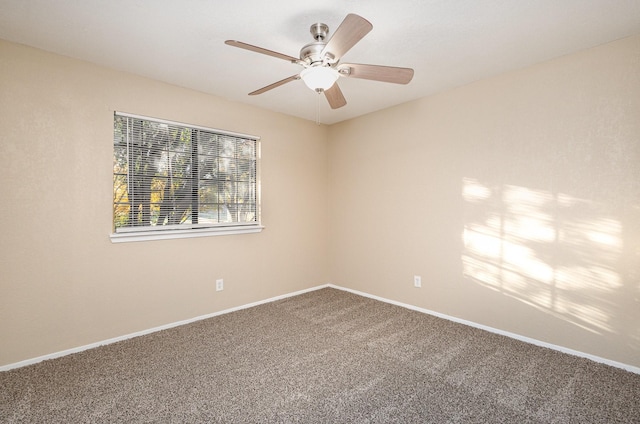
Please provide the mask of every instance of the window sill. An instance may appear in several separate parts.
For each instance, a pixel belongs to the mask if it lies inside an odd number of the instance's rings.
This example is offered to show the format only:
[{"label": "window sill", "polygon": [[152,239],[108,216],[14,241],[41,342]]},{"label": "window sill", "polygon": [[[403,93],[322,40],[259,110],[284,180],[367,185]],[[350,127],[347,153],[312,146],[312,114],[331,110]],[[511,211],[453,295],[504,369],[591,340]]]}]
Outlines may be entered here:
[{"label": "window sill", "polygon": [[111,243],[117,243],[175,239],[231,235],[259,233],[265,228],[261,225],[253,226],[243,227],[223,227],[195,229],[171,230],[148,231],[117,233],[110,234]]}]

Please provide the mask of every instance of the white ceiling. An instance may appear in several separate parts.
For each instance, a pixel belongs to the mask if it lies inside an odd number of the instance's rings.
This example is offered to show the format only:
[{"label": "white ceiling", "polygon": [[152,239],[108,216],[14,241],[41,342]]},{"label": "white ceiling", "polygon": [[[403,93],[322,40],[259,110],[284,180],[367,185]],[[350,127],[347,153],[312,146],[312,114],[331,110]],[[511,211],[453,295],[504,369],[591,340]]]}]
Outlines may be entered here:
[{"label": "white ceiling", "polygon": [[294,81],[257,96],[247,96],[249,92],[299,72],[303,68],[283,60],[224,45],[225,40],[234,39],[297,57],[302,46],[313,41],[308,29],[312,23],[323,22],[329,26],[331,35],[348,13],[357,13],[373,23],[373,30],[343,57],[343,62],[374,64],[415,68],[414,80],[406,86],[358,79],[341,78],[339,82],[348,103],[345,107],[332,111],[322,97],[319,112],[321,122],[331,124],[458,86],[483,78],[640,33],[640,0],[323,0],[317,1],[291,0],[0,0],[0,38],[212,94],[232,100],[315,121],[318,110],[318,95],[306,87],[302,81]]}]

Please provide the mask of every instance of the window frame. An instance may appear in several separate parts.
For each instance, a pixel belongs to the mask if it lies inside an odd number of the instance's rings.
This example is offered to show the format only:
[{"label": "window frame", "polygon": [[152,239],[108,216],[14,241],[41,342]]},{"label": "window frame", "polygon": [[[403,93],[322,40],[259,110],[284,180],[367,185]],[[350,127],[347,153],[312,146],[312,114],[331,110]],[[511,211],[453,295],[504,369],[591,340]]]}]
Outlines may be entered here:
[{"label": "window frame", "polygon": [[[259,136],[234,132],[180,122],[133,114],[118,111],[114,111],[113,122],[119,117],[131,118],[187,128],[191,130],[199,130],[213,133],[220,135],[251,140],[255,140],[255,197],[256,201],[255,210],[256,218],[254,222],[238,222],[207,224],[188,224],[136,227],[122,227],[116,230],[114,221],[115,215],[111,215],[111,224],[112,228],[110,238],[112,243],[144,241],[228,235],[258,233],[265,229],[261,222],[261,181],[260,177],[261,159],[261,145]],[[112,185],[112,208],[114,204],[113,185]],[[114,146],[112,154],[116,151]]]}]

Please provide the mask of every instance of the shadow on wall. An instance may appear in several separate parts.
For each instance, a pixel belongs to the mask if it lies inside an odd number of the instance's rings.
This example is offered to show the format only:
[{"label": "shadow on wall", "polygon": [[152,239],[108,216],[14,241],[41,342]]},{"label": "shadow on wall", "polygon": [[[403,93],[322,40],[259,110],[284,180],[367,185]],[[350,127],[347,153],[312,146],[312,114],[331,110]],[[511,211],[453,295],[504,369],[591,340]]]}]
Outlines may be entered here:
[{"label": "shadow on wall", "polygon": [[[625,236],[624,217],[611,215],[609,206],[562,193],[554,193],[512,185],[489,185],[472,178],[464,178],[462,187],[465,213],[462,262],[464,276],[480,285],[497,291],[598,335],[611,334],[627,338],[629,343],[640,349],[640,325],[637,321],[638,300],[640,296],[640,248]],[[640,212],[636,206],[634,216]]]}]

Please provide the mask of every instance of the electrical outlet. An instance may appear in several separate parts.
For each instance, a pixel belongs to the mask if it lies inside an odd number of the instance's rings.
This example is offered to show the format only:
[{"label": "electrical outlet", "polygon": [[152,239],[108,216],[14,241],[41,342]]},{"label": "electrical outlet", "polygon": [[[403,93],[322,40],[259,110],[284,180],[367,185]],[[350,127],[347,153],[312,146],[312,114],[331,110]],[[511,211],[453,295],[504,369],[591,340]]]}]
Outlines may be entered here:
[{"label": "electrical outlet", "polygon": [[216,282],[216,291],[222,291],[224,287],[224,284],[223,279],[217,279]]},{"label": "electrical outlet", "polygon": [[421,286],[421,277],[416,275],[414,277],[414,287],[420,288]]}]

